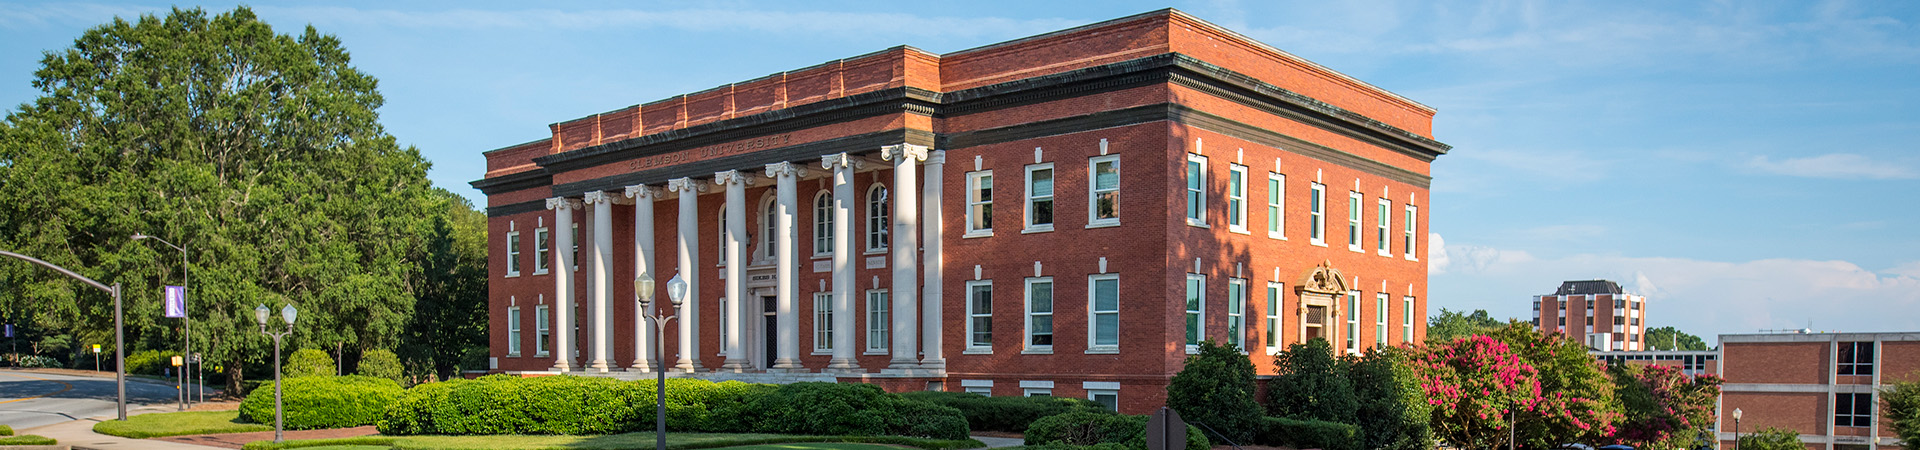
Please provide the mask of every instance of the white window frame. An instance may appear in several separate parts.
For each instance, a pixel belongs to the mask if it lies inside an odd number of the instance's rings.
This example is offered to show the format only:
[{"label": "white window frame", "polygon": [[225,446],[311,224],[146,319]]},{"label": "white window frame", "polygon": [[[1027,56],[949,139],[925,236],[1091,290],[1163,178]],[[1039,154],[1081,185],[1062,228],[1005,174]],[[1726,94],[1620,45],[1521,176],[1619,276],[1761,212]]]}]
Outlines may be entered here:
[{"label": "white window frame", "polygon": [[1345,342],[1344,347],[1348,353],[1358,353],[1359,349],[1359,317],[1361,304],[1359,299],[1362,291],[1356,290],[1350,290],[1347,295],[1348,304],[1347,319],[1347,329],[1345,335]]},{"label": "white window frame", "polygon": [[1389,342],[1388,338],[1389,306],[1389,294],[1384,292],[1376,293],[1376,336],[1374,342],[1376,347],[1385,347]]},{"label": "white window frame", "polygon": [[1187,206],[1185,219],[1188,225],[1199,227],[1209,227],[1206,221],[1207,215],[1206,183],[1207,179],[1207,157],[1196,154],[1188,153],[1186,161],[1187,165],[1183,168],[1183,172],[1186,184],[1185,189]]},{"label": "white window frame", "polygon": [[551,322],[553,317],[549,305],[537,305],[535,311],[535,324],[536,334],[535,357],[544,357],[550,355],[552,328]]},{"label": "white window frame", "polygon": [[[1024,233],[1048,232],[1054,230],[1054,223],[1058,221],[1057,208],[1054,207],[1058,191],[1058,172],[1054,170],[1054,163],[1043,163],[1025,166],[1025,175],[1023,182],[1025,191],[1023,215]],[[1035,174],[1040,171],[1046,171],[1049,175],[1049,192],[1043,196],[1035,193]],[[1049,214],[1049,223],[1036,223],[1036,206],[1044,201]]]},{"label": "white window frame", "polygon": [[516,231],[511,231],[506,234],[506,240],[507,268],[505,278],[518,277],[521,275],[520,248],[520,232]]},{"label": "white window frame", "polygon": [[571,225],[571,230],[572,240],[571,244],[572,264],[571,271],[579,271],[579,251],[581,239],[580,238],[580,224],[576,222]]},{"label": "white window frame", "polygon": [[[717,257],[716,266],[723,267],[727,265],[729,247],[730,242],[728,236],[728,218],[726,212],[728,207],[727,203],[723,202],[717,213],[717,219],[718,229],[716,235],[718,238],[716,246]],[[722,311],[726,310],[722,307]]]},{"label": "white window frame", "polygon": [[534,275],[543,275],[549,273],[550,260],[551,234],[548,228],[544,227],[540,227],[535,230],[535,268]]},{"label": "white window frame", "polygon": [[[1107,155],[1089,158],[1089,168],[1088,187],[1089,191],[1088,206],[1088,216],[1089,220],[1087,228],[1117,226],[1121,223],[1118,216],[1120,199],[1119,193],[1121,184],[1120,175],[1120,163],[1118,155]],[[1113,169],[1115,182],[1112,187],[1104,189],[1099,187],[1099,172],[1098,167],[1102,164],[1110,164]],[[1100,217],[1099,207],[1100,197],[1104,194],[1112,195],[1113,217]]]},{"label": "white window frame", "polygon": [[1349,250],[1357,252],[1364,252],[1364,244],[1362,238],[1362,218],[1363,214],[1361,206],[1363,195],[1356,191],[1350,191],[1349,204],[1349,223],[1348,232],[1349,240],[1348,244]]},{"label": "white window frame", "polygon": [[[718,341],[724,343],[728,341],[729,329],[727,321],[722,314],[717,326],[718,332]],[[728,306],[729,299],[723,296],[718,298],[718,310],[723,312],[729,311]],[[725,356],[725,345],[721,345],[719,355]],[[745,320],[742,320],[744,326]]]},{"label": "white window frame", "polygon": [[1229,231],[1237,233],[1250,234],[1248,227],[1248,189],[1247,166],[1230,162],[1227,198],[1227,221]]},{"label": "white window frame", "polygon": [[776,198],[770,189],[763,197],[759,211],[760,225],[760,233],[758,245],[761,250],[755,259],[769,261],[774,260],[777,256],[777,243],[778,231]]},{"label": "white window frame", "polygon": [[1023,395],[1028,397],[1037,396],[1052,396],[1051,392],[1054,387],[1054,381],[1043,381],[1022,380],[1019,383],[1023,391]]},{"label": "white window frame", "polygon": [[813,296],[814,321],[813,326],[814,330],[813,337],[814,341],[813,354],[831,354],[833,347],[833,332],[833,306],[834,300],[832,292],[816,292]]},{"label": "white window frame", "polygon": [[866,219],[866,253],[885,253],[890,249],[890,245],[891,207],[888,202],[887,194],[891,192],[883,183],[874,183],[867,191],[865,206],[864,210]]},{"label": "white window frame", "polygon": [[522,326],[521,322],[523,317],[521,308],[516,306],[512,306],[507,309],[508,335],[507,357],[519,357],[522,351]]},{"label": "white window frame", "polygon": [[1248,307],[1247,302],[1247,280],[1242,278],[1229,278],[1226,303],[1228,320],[1227,329],[1227,343],[1231,343],[1240,351],[1245,352],[1247,348],[1246,343],[1247,326],[1246,315]]},{"label": "white window frame", "polygon": [[1403,247],[1404,259],[1412,261],[1417,261],[1416,252],[1416,248],[1417,237],[1416,230],[1418,206],[1409,204],[1405,208],[1405,214],[1403,238],[1404,243]]},{"label": "white window frame", "polygon": [[1274,172],[1269,172],[1268,183],[1268,237],[1276,239],[1285,240],[1285,175]]},{"label": "white window frame", "polygon": [[[992,280],[976,280],[965,282],[965,305],[967,316],[967,320],[965,324],[965,354],[992,354],[992,322],[993,318],[992,303]],[[985,320],[988,328],[985,332],[986,342],[983,346],[974,339],[979,331],[976,325],[979,320]],[[982,311],[977,308],[976,296],[980,288],[985,288],[987,310]]]},{"label": "white window frame", "polygon": [[1266,287],[1268,299],[1265,313],[1266,319],[1265,347],[1267,355],[1275,355],[1282,351],[1284,338],[1284,284],[1279,282],[1268,282]]},{"label": "white window frame", "polygon": [[[1120,342],[1120,290],[1118,280],[1118,274],[1112,273],[1089,275],[1087,289],[1088,327],[1088,347],[1085,353],[1117,353]],[[1097,301],[1100,291],[1096,286],[1103,281],[1112,281],[1112,291],[1114,298],[1112,309],[1106,310],[1100,309]],[[1101,330],[1098,319],[1103,316],[1109,316],[1113,317],[1112,332],[1114,338],[1112,344],[1100,344],[1098,337]]]},{"label": "white window frame", "polygon": [[[1119,389],[1087,389],[1088,400],[1101,404],[1103,406],[1108,407],[1110,411],[1116,411],[1119,403]],[[1113,404],[1109,405],[1099,400],[1099,396],[1111,396]]]},{"label": "white window frame", "polygon": [[1037,396],[1052,397],[1052,389],[1048,388],[1025,388],[1023,391],[1023,397],[1035,397]]},{"label": "white window frame", "polygon": [[1386,198],[1379,198],[1377,208],[1377,237],[1376,242],[1377,254],[1381,256],[1392,257],[1390,238],[1391,210],[1391,201]]},{"label": "white window frame", "polygon": [[1309,232],[1310,244],[1323,247],[1327,246],[1325,237],[1327,233],[1325,220],[1326,206],[1326,185],[1317,182],[1310,185],[1310,225]]},{"label": "white window frame", "polygon": [[964,386],[963,388],[964,392],[969,393],[986,396],[992,396],[992,386]]},{"label": "white window frame", "polygon": [[[971,172],[966,175],[966,199],[967,203],[964,238],[989,237],[993,235],[992,221],[993,209],[993,170],[984,170],[983,171]],[[977,225],[987,225],[981,228]]]},{"label": "white window frame", "polygon": [[831,190],[822,190],[814,196],[813,215],[813,256],[831,256],[834,246],[834,216],[833,195]]},{"label": "white window frame", "polygon": [[866,325],[865,334],[866,342],[864,354],[871,355],[884,355],[889,353],[891,337],[890,322],[891,316],[890,305],[891,299],[887,289],[874,289],[865,292],[867,307],[865,311]]},{"label": "white window frame", "polygon": [[1190,273],[1186,275],[1185,298],[1185,316],[1183,341],[1187,352],[1192,355],[1198,352],[1198,342],[1205,340],[1206,275]]},{"label": "white window frame", "polygon": [[[1057,299],[1054,295],[1054,286],[1052,277],[1034,277],[1025,279],[1023,284],[1024,302],[1023,314],[1024,318],[1023,353],[1035,353],[1048,354],[1052,353],[1054,341],[1058,334],[1058,328],[1054,318],[1058,305]],[[1044,283],[1047,300],[1047,311],[1039,311],[1035,309],[1035,287]],[[1036,332],[1036,320],[1043,317],[1048,327],[1045,334],[1048,344],[1035,344]]]},{"label": "white window frame", "polygon": [[1405,296],[1402,298],[1403,304],[1403,319],[1402,324],[1403,334],[1403,338],[1402,342],[1409,343],[1413,343],[1414,331],[1414,315],[1415,297],[1411,296]]}]

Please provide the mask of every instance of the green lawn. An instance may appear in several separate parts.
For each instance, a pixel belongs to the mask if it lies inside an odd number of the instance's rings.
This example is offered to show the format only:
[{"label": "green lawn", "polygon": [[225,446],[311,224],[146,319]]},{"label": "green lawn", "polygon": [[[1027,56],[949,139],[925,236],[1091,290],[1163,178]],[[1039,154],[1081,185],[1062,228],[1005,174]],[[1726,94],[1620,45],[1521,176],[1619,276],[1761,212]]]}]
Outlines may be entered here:
[{"label": "green lawn", "polygon": [[12,446],[13,445],[55,445],[57,440],[36,435],[18,435],[12,436],[0,437],[0,445]]},{"label": "green lawn", "polygon": [[899,450],[899,447],[878,444],[818,442],[819,443],[800,443],[755,445],[735,447],[724,447],[725,450]]},{"label": "green lawn", "polygon": [[240,420],[238,411],[193,411],[191,412],[157,413],[131,416],[125,421],[103,421],[92,427],[95,432],[109,435],[132,438],[145,438],[186,435],[235,433],[245,432],[270,431],[274,428],[270,425],[244,423]]},{"label": "green lawn", "polygon": [[[572,436],[536,435],[471,436],[373,436],[334,439],[296,440],[277,445],[269,441],[260,441],[247,444],[245,450],[312,449],[368,450],[373,449],[426,450],[606,450],[653,449],[655,442],[654,433],[627,433],[614,435]],[[941,441],[894,437],[832,437],[761,434],[668,433],[667,442],[670,449],[683,450],[729,448],[760,450],[885,450],[898,448],[879,444],[898,444],[940,450],[985,447],[977,441]]]}]

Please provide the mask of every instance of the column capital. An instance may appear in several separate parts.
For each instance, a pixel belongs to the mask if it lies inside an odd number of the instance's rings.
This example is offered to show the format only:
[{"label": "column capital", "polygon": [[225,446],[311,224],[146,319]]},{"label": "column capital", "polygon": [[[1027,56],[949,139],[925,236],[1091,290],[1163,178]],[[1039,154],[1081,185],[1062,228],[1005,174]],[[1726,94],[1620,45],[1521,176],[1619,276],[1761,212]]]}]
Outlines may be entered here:
[{"label": "column capital", "polygon": [[715,173],[713,184],[730,188],[736,185],[743,187],[752,185],[752,179],[738,170],[728,170]]},{"label": "column capital", "polygon": [[547,198],[546,203],[546,209],[564,209],[569,210],[579,208],[583,205],[581,201],[563,197]]},{"label": "column capital", "polygon": [[658,188],[646,185],[634,185],[625,187],[624,193],[625,197],[641,201],[651,201],[656,200],[662,195]]},{"label": "column capital", "polygon": [[925,160],[925,164],[933,165],[934,164],[944,164],[946,160],[946,151],[942,150],[934,150],[928,152]]},{"label": "column capital", "polygon": [[795,164],[791,162],[780,162],[765,165],[765,177],[778,179],[783,177],[794,178],[805,176],[807,170],[803,165]]},{"label": "column capital", "polygon": [[604,191],[599,191],[589,191],[584,194],[582,203],[584,204],[591,205],[603,203],[611,203],[615,197]]},{"label": "column capital", "polygon": [[706,192],[708,190],[707,183],[691,178],[682,177],[670,180],[667,185],[667,190],[673,192],[684,194],[691,192],[696,193]]},{"label": "column capital", "polygon": [[839,168],[846,168],[856,170],[861,168],[865,165],[862,160],[844,152],[835,154],[826,155],[822,157],[822,169],[833,170]]},{"label": "column capital", "polygon": [[912,144],[897,144],[882,147],[882,159],[889,161],[903,161],[910,162],[927,160],[929,147]]}]

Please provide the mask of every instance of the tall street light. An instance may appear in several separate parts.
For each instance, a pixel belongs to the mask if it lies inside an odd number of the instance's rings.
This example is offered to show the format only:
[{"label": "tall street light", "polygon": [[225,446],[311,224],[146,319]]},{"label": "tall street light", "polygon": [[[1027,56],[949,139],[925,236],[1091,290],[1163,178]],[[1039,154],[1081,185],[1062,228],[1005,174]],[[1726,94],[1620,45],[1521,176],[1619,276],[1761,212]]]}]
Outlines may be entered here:
[{"label": "tall street light", "polygon": [[110,286],[80,275],[68,269],[31,257],[7,251],[0,251],[0,255],[19,259],[42,266],[83,282],[109,293],[113,298],[114,304],[116,379],[116,396],[117,420],[123,421],[127,419],[124,360],[124,330],[121,288],[118,283]]},{"label": "tall street light", "polygon": [[1738,440],[1740,436],[1739,425],[1742,415],[1742,409],[1736,408],[1733,413],[1735,428],[1734,438],[1735,442],[1734,450],[1739,450],[1740,444]]},{"label": "tall street light", "polygon": [[[161,243],[180,251],[182,256],[182,307],[185,336],[184,340],[185,352],[183,356],[182,379],[188,380],[187,385],[192,386],[192,378],[188,378],[185,373],[192,368],[194,363],[191,342],[191,330],[190,309],[187,292],[190,291],[190,278],[188,274],[188,252],[186,248],[171,243],[158,237],[137,233],[130,237],[135,241],[150,239]],[[183,408],[195,402],[194,398],[183,391]],[[200,401],[204,401],[203,377],[202,386],[195,389],[200,395]]]},{"label": "tall street light", "polygon": [[[665,367],[663,363],[653,365],[657,374],[656,435],[656,450],[665,450],[666,446]],[[667,283],[668,296],[671,304],[676,311],[682,304],[689,289],[688,283],[677,273]],[[651,303],[655,285],[654,280],[649,276],[643,275],[635,279],[635,291],[639,306],[642,311]],[[655,350],[664,362],[664,327],[666,323],[676,318],[678,315],[665,315],[657,312],[652,315],[641,314],[654,321],[656,333]],[[640,358],[646,358],[643,353]]]},{"label": "tall street light", "polygon": [[274,354],[275,433],[274,443],[284,442],[283,431],[283,410],[281,380],[281,367],[280,358],[282,339],[293,331],[292,327],[296,320],[297,310],[291,305],[284,306],[280,312],[286,326],[285,331],[276,333],[267,331],[267,325],[272,311],[262,304],[255,308],[255,317],[260,327],[261,332],[273,338],[275,347]]}]

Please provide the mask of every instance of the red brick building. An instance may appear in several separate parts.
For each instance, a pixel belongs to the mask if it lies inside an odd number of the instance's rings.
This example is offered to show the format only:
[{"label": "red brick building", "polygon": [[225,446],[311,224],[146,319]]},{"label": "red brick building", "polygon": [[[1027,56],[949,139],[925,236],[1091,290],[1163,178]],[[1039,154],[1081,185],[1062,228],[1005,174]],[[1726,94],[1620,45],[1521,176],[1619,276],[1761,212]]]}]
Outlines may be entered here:
[{"label": "red brick building", "polygon": [[1535,296],[1533,300],[1534,317],[1533,324],[1544,332],[1556,331],[1565,333],[1597,350],[1606,351],[1636,351],[1645,350],[1643,322],[1645,318],[1646,298],[1628,293],[1617,283],[1606,280],[1565,281],[1554,294]]},{"label": "red brick building", "polygon": [[[878,383],[892,390],[924,389],[1092,398],[1138,414],[1163,403],[1165,384],[1200,339],[1233,342],[1261,356],[1316,335],[1349,350],[1418,341],[1425,329],[1427,196],[1431,161],[1449,149],[1431,137],[1433,109],[1185,14],[1165,10],[947,54],[899,47],[550,125],[552,137],[486,152],[488,173],[472,184],[488,196],[493,369],[513,373],[618,373],[666,366],[689,376],[767,380],[821,379]],[[655,335],[636,315],[635,277],[652,277],[663,300],[666,280],[678,273],[694,284],[678,320],[667,325],[666,355],[639,356]],[[1274,373],[1271,357],[1254,357],[1261,374]]]},{"label": "red brick building", "polygon": [[1747,433],[1773,426],[1797,431],[1809,450],[1871,450],[1902,449],[1881,409],[1877,391],[1893,381],[1920,379],[1920,333],[1798,333],[1721,335],[1721,373],[1726,380],[1721,398],[1718,428],[1721,449],[1733,449],[1734,409],[1741,410],[1740,432]]}]

